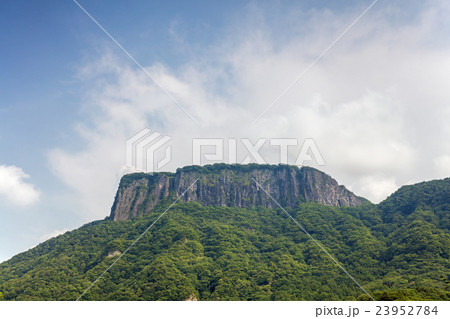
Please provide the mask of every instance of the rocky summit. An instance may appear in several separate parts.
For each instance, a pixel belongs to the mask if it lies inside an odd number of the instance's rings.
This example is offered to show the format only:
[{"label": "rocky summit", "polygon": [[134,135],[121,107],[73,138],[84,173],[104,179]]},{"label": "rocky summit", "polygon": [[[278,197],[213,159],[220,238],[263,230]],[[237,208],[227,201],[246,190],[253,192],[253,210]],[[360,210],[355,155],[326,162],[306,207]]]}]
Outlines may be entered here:
[{"label": "rocky summit", "polygon": [[[173,201],[181,195],[179,201],[184,202],[197,202],[205,206],[221,206],[245,208],[254,207],[274,208],[278,206],[276,202],[285,207],[295,208],[300,202],[312,202],[335,207],[360,205],[369,201],[354,194],[328,175],[316,169],[309,167],[299,168],[295,166],[283,165],[237,165],[215,164],[204,166],[190,166],[179,169],[174,173],[158,173],[150,174],[138,173],[126,175],[121,180],[111,212],[110,218],[114,220],[126,220],[148,214],[160,202],[166,200]],[[269,197],[265,191],[267,191],[273,199]],[[261,185],[265,190],[261,190]]]},{"label": "rocky summit", "polygon": [[[217,164],[201,167],[195,166],[180,168],[176,173],[130,174],[122,178],[110,216],[48,240],[0,264],[0,300],[215,300],[381,300],[450,300],[450,178],[403,186],[378,205],[356,196],[329,176],[313,168],[282,165],[233,165]],[[277,208],[277,201],[289,215]],[[335,259],[347,272],[334,263]],[[325,254],[321,247],[331,254]]]}]

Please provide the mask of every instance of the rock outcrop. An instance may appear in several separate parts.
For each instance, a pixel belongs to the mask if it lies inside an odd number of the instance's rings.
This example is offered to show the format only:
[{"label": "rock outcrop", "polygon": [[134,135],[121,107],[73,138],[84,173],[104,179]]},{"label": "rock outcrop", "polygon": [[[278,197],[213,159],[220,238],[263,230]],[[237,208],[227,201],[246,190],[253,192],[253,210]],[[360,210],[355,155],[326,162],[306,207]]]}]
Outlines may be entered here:
[{"label": "rock outcrop", "polygon": [[[176,173],[157,173],[151,174],[137,173],[124,176],[121,181],[110,216],[114,220],[125,220],[144,215],[152,210],[160,201],[167,201],[171,202],[181,195],[180,201],[195,201],[204,205],[238,207],[244,208],[261,206],[268,208],[278,207],[274,200],[284,207],[295,207],[300,202],[307,202],[311,201],[330,206],[355,206],[367,202],[364,198],[358,197],[341,185],[328,175],[314,168],[283,165],[236,165],[216,164],[204,166],[190,166],[178,169]],[[262,186],[273,198],[272,200],[261,188]]]}]

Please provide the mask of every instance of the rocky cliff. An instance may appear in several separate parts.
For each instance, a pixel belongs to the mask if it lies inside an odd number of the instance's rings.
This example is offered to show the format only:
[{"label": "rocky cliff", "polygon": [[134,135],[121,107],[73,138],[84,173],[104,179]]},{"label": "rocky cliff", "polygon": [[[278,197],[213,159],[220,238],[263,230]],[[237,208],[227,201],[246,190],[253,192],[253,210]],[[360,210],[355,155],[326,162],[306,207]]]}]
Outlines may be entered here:
[{"label": "rocky cliff", "polygon": [[[180,201],[195,201],[205,205],[239,207],[253,207],[260,206],[273,209],[277,204],[257,185],[260,184],[277,201],[284,207],[294,207],[300,202],[311,201],[330,206],[356,206],[368,201],[355,195],[328,175],[318,170],[308,167],[299,168],[295,166],[281,165],[233,165],[217,164],[204,166],[191,166],[178,169],[176,173],[157,173],[151,174],[137,173],[124,176],[120,183],[111,212],[111,219],[116,220],[125,220],[146,214],[162,201],[171,202],[185,192]],[[188,187],[198,178],[197,182],[187,191]],[[252,180],[257,180],[258,184]]]}]

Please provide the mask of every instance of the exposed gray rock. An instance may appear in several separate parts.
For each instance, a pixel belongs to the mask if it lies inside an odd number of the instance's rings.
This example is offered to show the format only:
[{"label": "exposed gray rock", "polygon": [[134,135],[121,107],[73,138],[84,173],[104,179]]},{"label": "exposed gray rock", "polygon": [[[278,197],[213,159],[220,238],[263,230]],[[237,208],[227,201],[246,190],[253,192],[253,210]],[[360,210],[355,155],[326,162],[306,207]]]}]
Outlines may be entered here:
[{"label": "exposed gray rock", "polygon": [[[276,203],[252,180],[254,179],[278,202],[284,207],[296,207],[298,203],[311,201],[330,206],[356,206],[368,201],[357,196],[339,184],[328,175],[318,170],[308,167],[299,168],[294,166],[282,165],[233,165],[217,164],[202,167],[196,166],[191,166],[180,169],[175,173],[156,173],[152,175],[140,173],[127,175],[122,178],[112,209],[111,216],[112,220],[125,220],[135,217],[144,215],[149,212],[162,200],[172,201],[185,192],[180,201],[195,201],[204,205],[238,207],[253,207],[260,206],[268,208],[277,207]],[[187,191],[188,187],[198,178],[197,182]]]}]

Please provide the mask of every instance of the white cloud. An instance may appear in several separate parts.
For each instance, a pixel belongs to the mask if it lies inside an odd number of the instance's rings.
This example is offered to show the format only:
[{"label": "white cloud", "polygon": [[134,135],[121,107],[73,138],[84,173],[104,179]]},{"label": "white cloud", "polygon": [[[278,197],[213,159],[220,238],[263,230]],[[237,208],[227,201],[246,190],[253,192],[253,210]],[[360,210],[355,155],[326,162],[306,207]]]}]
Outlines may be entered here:
[{"label": "white cloud", "polygon": [[438,157],[433,160],[433,163],[436,167],[437,174],[438,178],[442,176],[445,176],[450,177],[450,155],[443,155]]},{"label": "white cloud", "polygon": [[396,191],[400,187],[395,183],[395,178],[391,177],[373,176],[369,176],[365,177],[361,177],[352,187],[358,189],[360,193],[363,193],[374,202],[379,202],[385,199],[389,195]]},{"label": "white cloud", "polygon": [[0,165],[0,196],[4,198],[9,202],[15,205],[20,206],[27,206],[31,205],[35,203],[39,200],[40,195],[39,191],[35,187],[35,186],[24,181],[30,177],[24,173],[22,169],[15,166]]},{"label": "white cloud", "polygon": [[41,236],[40,238],[40,242],[43,242],[49,239],[65,233],[70,230],[65,228],[64,229],[58,230],[54,230]]},{"label": "white cloud", "polygon": [[[104,217],[109,211],[125,157],[125,140],[145,127],[160,131],[173,137],[173,160],[168,170],[191,164],[190,150],[192,137],[244,137],[255,139],[263,137],[314,138],[328,166],[322,168],[342,183],[351,186],[354,192],[376,202],[383,199],[399,186],[411,181],[447,176],[450,133],[447,125],[450,103],[447,84],[450,71],[450,48],[435,39],[436,32],[441,33],[448,7],[444,3],[436,2],[405,19],[403,8],[393,5],[374,8],[353,28],[254,126],[249,125],[348,25],[359,12],[333,13],[327,10],[303,12],[293,10],[286,19],[291,31],[280,36],[260,17],[247,22],[236,22],[219,42],[204,50],[204,54],[175,73],[159,63],[146,68],[201,124],[200,128],[154,85],[142,71],[108,53],[83,68],[79,77],[94,87],[86,97],[85,111],[91,115],[90,125],[80,124],[76,129],[86,141],[86,148],[75,153],[60,149],[53,150],[48,154],[54,171],[65,183],[77,191],[88,215],[97,218]],[[276,162],[276,154],[271,154],[270,161]]]}]

